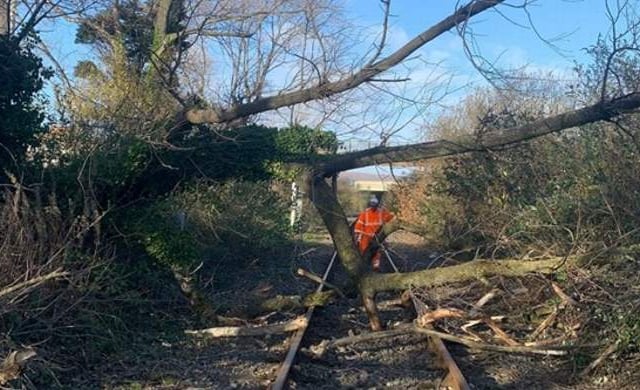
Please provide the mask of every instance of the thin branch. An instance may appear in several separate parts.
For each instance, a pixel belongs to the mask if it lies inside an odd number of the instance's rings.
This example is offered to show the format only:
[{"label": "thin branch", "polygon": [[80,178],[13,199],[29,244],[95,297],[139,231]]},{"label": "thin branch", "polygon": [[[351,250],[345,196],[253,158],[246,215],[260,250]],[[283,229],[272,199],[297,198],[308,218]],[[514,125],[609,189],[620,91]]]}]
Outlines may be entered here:
[{"label": "thin branch", "polygon": [[505,1],[503,0],[477,0],[470,3],[456,11],[451,15],[418,35],[392,54],[372,64],[361,69],[352,75],[337,81],[318,85],[293,92],[258,99],[252,102],[238,105],[224,111],[205,109],[192,109],[185,112],[185,119],[193,124],[228,122],[238,118],[250,116],[259,113],[283,107],[315,100],[321,99],[347,91],[369,81],[374,77],[388,70],[402,62],[422,46],[470,18]]},{"label": "thin branch", "polygon": [[599,103],[579,109],[534,121],[524,125],[489,132],[479,141],[473,137],[464,136],[455,141],[441,140],[409,145],[390,147],[379,147],[357,152],[348,153],[337,156],[316,168],[317,175],[329,177],[334,173],[356,168],[392,162],[407,162],[446,156],[473,151],[481,151],[501,146],[509,145],[585,124],[609,119],[626,112],[640,108],[640,93],[633,93],[626,96],[603,103]]}]

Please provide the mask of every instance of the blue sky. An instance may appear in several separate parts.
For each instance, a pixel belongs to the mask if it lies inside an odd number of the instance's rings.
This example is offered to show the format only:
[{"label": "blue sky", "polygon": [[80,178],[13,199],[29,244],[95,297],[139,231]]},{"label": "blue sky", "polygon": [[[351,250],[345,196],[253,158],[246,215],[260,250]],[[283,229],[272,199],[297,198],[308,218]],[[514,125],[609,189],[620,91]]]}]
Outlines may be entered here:
[{"label": "blue sky", "polygon": [[[531,71],[551,71],[559,78],[571,78],[575,63],[588,63],[589,59],[584,49],[595,43],[599,34],[606,34],[609,28],[603,0],[545,0],[532,3],[528,8],[528,14],[521,9],[499,6],[498,11],[490,10],[474,18],[471,26],[476,36],[479,50],[488,60],[496,61],[497,65],[505,68],[526,66]],[[401,0],[391,1],[390,39],[391,49],[397,49],[400,45],[451,13],[455,6],[455,1]],[[437,62],[448,72],[459,75],[463,82],[471,82],[470,87],[487,84],[473,68],[463,53],[461,39],[455,31],[443,35],[419,50],[419,56],[428,61]],[[351,17],[365,25],[379,26],[382,15],[380,3],[374,0],[347,0],[345,4]],[[416,128],[400,132],[399,143],[414,140],[421,124],[416,123]],[[361,171],[383,175],[388,174],[388,167],[381,166],[361,169]],[[465,95],[466,88],[451,96],[453,104]],[[513,5],[517,2],[507,1]]]},{"label": "blue sky", "polygon": [[[544,69],[570,69],[576,60],[583,62],[587,60],[582,49],[594,43],[599,33],[605,33],[608,28],[603,0],[540,0],[531,4],[528,8],[531,18],[531,23],[522,10],[501,5],[497,8],[500,12],[489,10],[474,18],[472,26],[483,54],[490,59],[499,59],[499,63],[506,66],[527,64]],[[389,44],[394,49],[452,12],[457,2],[452,0],[392,0]],[[49,44],[60,63],[70,69],[76,61],[90,56],[91,50],[87,45],[74,45],[75,26],[60,21],[43,27],[42,36]],[[453,32],[442,35],[419,51],[424,60],[442,61],[449,69],[472,73],[467,60],[462,54],[460,38]],[[349,18],[356,25],[369,26],[373,29],[378,28],[382,17],[382,10],[378,0],[343,0]],[[555,49],[542,41],[530,27],[532,22],[543,37],[553,41]],[[516,4],[524,0],[506,2]]]},{"label": "blue sky", "polygon": [[[575,60],[580,61],[586,60],[583,48],[595,43],[598,33],[606,33],[608,26],[605,14],[605,2],[601,0],[546,0],[533,3],[527,7],[531,20],[523,10],[502,5],[493,10],[487,11],[473,19],[472,28],[476,32],[481,49],[490,58],[500,58],[502,63],[527,63],[557,68],[570,68]],[[397,0],[391,2],[391,31],[397,40],[413,37],[452,12],[456,2],[448,0]],[[345,4],[349,13],[356,19],[371,25],[379,24],[382,14],[379,2],[372,0],[347,0]],[[454,33],[445,34],[426,46],[426,50],[445,53],[456,61],[465,62],[460,49],[460,38]],[[557,48],[552,48],[537,36],[531,25],[546,39],[552,41]],[[522,3],[520,0],[506,2],[513,4]]]},{"label": "blue sky", "polygon": [[[479,48],[484,57],[503,67],[520,67],[527,64],[531,71],[554,71],[558,76],[570,78],[575,61],[582,63],[589,61],[583,49],[596,42],[598,34],[605,34],[609,28],[605,13],[605,0],[529,0],[528,15],[523,10],[502,5],[495,10],[489,10],[473,18],[471,25]],[[453,31],[442,35],[419,50],[417,54],[420,59],[410,62],[408,67],[398,67],[397,72],[412,79],[408,84],[422,85],[433,81],[433,77],[455,77],[454,83],[471,87],[486,84],[464,55],[460,37]],[[457,2],[452,0],[392,0],[387,54],[396,49],[413,37],[453,12]],[[91,48],[86,45],[74,45],[75,26],[61,21],[43,27],[42,35],[57,60],[70,73],[77,60],[91,58]],[[348,19],[356,26],[365,27],[360,37],[366,43],[355,48],[362,50],[369,48],[380,28],[382,17],[381,3],[377,0],[342,0]],[[420,118],[406,127],[396,139],[396,143],[415,142],[421,127],[427,118]],[[468,89],[461,89],[447,97],[447,104],[454,104],[463,98]],[[525,0],[510,0],[509,4],[520,4]],[[550,41],[552,45],[544,42],[537,34]],[[438,64],[437,68],[421,61]],[[407,117],[412,116],[409,110]],[[359,139],[367,138],[366,134]],[[375,128],[370,133],[375,134]]]},{"label": "blue sky", "polygon": [[[609,27],[605,15],[605,2],[601,0],[529,0],[528,15],[523,10],[502,5],[495,10],[489,10],[473,18],[471,25],[477,39],[478,46],[483,56],[503,67],[517,67],[528,65],[530,70],[551,71],[562,77],[570,77],[574,61],[589,62],[583,49],[595,42],[599,33],[606,33]],[[442,35],[419,50],[417,54],[420,59],[410,62],[408,67],[398,67],[398,72],[411,78],[408,89],[412,84],[421,85],[433,81],[433,77],[455,77],[453,85],[464,85],[470,87],[486,84],[464,55],[460,38],[454,31]],[[452,0],[392,0],[387,54],[396,49],[413,37],[453,12],[457,2]],[[91,57],[91,49],[88,45],[74,45],[75,26],[59,21],[44,28],[43,38],[47,41],[57,59],[70,73],[73,65],[79,60]],[[348,18],[354,25],[365,27],[360,37],[366,44],[355,48],[362,50],[369,48],[380,28],[382,17],[381,3],[377,0],[342,0]],[[395,143],[414,142],[426,118],[422,117],[409,124],[398,136]],[[448,96],[446,104],[454,104],[463,98],[468,89],[460,89]],[[509,4],[520,4],[525,0],[509,0]],[[553,47],[539,38],[537,34],[552,42]],[[422,62],[438,63],[437,71],[434,66]],[[358,138],[367,139],[367,132]],[[406,114],[407,119],[411,117],[410,109]],[[369,134],[375,134],[375,129],[371,129]]]}]

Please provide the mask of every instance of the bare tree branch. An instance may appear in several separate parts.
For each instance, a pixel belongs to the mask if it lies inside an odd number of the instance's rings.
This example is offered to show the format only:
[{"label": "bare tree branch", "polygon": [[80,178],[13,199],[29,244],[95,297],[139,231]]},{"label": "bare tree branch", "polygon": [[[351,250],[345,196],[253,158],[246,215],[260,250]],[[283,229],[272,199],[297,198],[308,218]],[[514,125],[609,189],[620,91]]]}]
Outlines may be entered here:
[{"label": "bare tree branch", "polygon": [[640,93],[634,93],[624,97],[603,103],[598,103],[590,106],[542,119],[520,126],[493,131],[486,134],[480,142],[473,136],[462,136],[457,141],[441,140],[410,145],[391,147],[380,147],[338,156],[316,168],[316,174],[328,177],[334,173],[361,167],[392,162],[406,162],[445,156],[507,145],[593,122],[610,119],[622,113],[640,108]]},{"label": "bare tree branch", "polygon": [[374,77],[386,71],[400,63],[421,47],[462,22],[504,1],[505,0],[474,0],[451,15],[418,35],[392,54],[372,64],[361,69],[352,75],[336,81],[322,84],[296,91],[258,99],[252,102],[235,106],[227,110],[211,109],[190,109],[185,114],[185,119],[192,124],[213,123],[221,123],[275,109],[292,105],[320,99],[352,89],[370,80]]}]

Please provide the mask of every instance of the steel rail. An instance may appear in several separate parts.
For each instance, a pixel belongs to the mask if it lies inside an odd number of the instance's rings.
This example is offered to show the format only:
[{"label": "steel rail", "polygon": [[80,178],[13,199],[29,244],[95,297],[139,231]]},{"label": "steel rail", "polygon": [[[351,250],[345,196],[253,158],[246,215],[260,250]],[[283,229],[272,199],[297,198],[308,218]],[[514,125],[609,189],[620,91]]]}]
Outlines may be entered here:
[{"label": "steel rail", "polygon": [[[439,388],[450,388],[454,390],[469,390],[470,387],[457,364],[450,354],[441,338],[429,334],[428,338],[431,349],[436,355],[441,366],[447,372],[441,383]],[[412,290],[410,288],[408,291],[416,312],[419,318],[427,310],[424,304],[416,298]],[[396,273],[400,272],[388,252],[385,246],[379,243],[387,259]],[[432,329],[429,325],[428,329]]]},{"label": "steel rail", "polygon": [[[439,387],[442,388],[449,388],[455,390],[469,390],[470,388],[460,369],[454,360],[441,339],[435,336],[428,336],[429,344],[432,350],[436,355],[441,366],[446,372],[446,374]],[[305,314],[306,326],[300,329],[292,336],[290,346],[286,356],[278,371],[276,379],[269,387],[272,390],[282,390],[286,385],[290,371],[304,336],[314,312],[315,308],[312,305]],[[423,303],[416,298],[412,290],[408,290],[413,304],[416,311],[419,315],[426,310]],[[337,257],[337,253],[335,250],[321,280],[325,282],[334,264]],[[385,247],[381,245],[382,250],[395,272],[399,272],[399,270],[391,258]],[[325,283],[320,283],[315,292],[321,292]]]},{"label": "steel rail", "polygon": [[[315,307],[311,305],[305,315],[306,325],[297,331],[292,337],[290,347],[284,361],[280,367],[275,381],[271,384],[270,389],[275,390],[282,390],[286,384],[290,370],[300,346],[305,333],[309,326]],[[328,266],[323,275],[322,280],[325,283],[337,257],[337,251],[334,252]],[[315,292],[321,292],[324,286],[324,283],[320,283]]]}]

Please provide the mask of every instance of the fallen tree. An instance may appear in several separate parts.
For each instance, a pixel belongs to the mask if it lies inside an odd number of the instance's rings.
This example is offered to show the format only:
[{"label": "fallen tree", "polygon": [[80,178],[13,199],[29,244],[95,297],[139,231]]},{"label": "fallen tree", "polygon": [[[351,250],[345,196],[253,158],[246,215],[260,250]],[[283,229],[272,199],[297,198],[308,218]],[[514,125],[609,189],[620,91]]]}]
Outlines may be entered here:
[{"label": "fallen tree", "polygon": [[[395,147],[378,147],[356,152],[318,158],[314,164],[304,161],[299,162],[308,165],[306,180],[311,200],[319,212],[329,232],[344,267],[361,294],[374,328],[379,328],[374,297],[379,291],[396,290],[467,280],[487,274],[520,275],[530,272],[552,272],[563,263],[561,258],[534,262],[525,261],[497,262],[473,262],[456,267],[391,275],[374,275],[370,273],[366,259],[374,249],[361,256],[356,247],[343,210],[327,180],[342,171],[372,165],[415,161],[436,158],[474,151],[488,151],[590,123],[614,118],[625,113],[632,112],[640,107],[640,93],[634,92],[608,100],[604,94],[599,102],[582,108],[528,122],[519,126],[499,128],[483,133],[482,138],[475,135]],[[376,77],[404,62],[426,44],[452,29],[463,28],[474,17],[501,4],[503,0],[472,0],[435,24],[427,28],[387,56],[379,58],[384,42],[380,42],[380,48],[369,61],[362,61],[363,67],[341,72],[333,78],[321,77],[292,91],[284,90],[269,96],[263,96],[262,89],[225,107],[217,103],[184,105],[174,129],[207,124],[221,128],[237,126],[256,114],[339,95],[365,84],[379,81]],[[157,42],[163,42],[152,57],[172,58],[170,45],[180,43],[172,39],[167,29],[170,16],[168,12],[158,12],[154,25],[154,37]],[[163,0],[162,3],[167,9],[178,0]],[[162,74],[162,66],[154,70]],[[177,94],[177,88],[169,88]],[[179,99],[184,103],[190,99]],[[388,8],[385,17],[389,15]]]},{"label": "fallen tree", "polygon": [[[345,215],[334,192],[325,179],[340,171],[376,164],[404,162],[429,159],[472,151],[483,150],[504,146],[590,123],[602,120],[607,120],[640,107],[640,93],[632,93],[624,97],[541,119],[520,126],[504,129],[499,129],[485,134],[481,140],[472,140],[471,136],[455,142],[444,140],[404,146],[386,148],[382,147],[341,155],[315,167],[315,171],[308,177],[309,193],[331,236],[342,263],[352,279],[359,289],[373,329],[380,329],[375,303],[375,295],[382,291],[402,290],[412,287],[425,287],[452,282],[458,282],[492,274],[516,276],[532,272],[540,272],[551,273],[561,266],[564,260],[557,258],[533,262],[529,261],[492,262],[488,261],[467,263],[461,266],[399,274],[370,274],[365,259],[360,255],[353,241]],[[382,239],[390,232],[381,232]],[[373,247],[367,254],[372,253]]]},{"label": "fallen tree", "polygon": [[[373,165],[416,161],[436,158],[474,151],[488,151],[594,122],[611,119],[640,108],[640,93],[634,92],[627,95],[608,100],[603,99],[595,104],[509,128],[499,128],[486,132],[480,138],[475,135],[462,136],[454,140],[442,140],[395,147],[379,147],[325,158],[309,168],[306,178],[308,193],[332,238],[341,262],[352,280],[359,289],[373,329],[380,329],[375,302],[376,293],[383,291],[402,290],[412,287],[421,287],[468,280],[482,276],[497,274],[514,276],[534,272],[552,273],[563,264],[563,259],[557,258],[538,261],[507,261],[503,262],[477,261],[454,267],[400,274],[371,274],[366,260],[376,248],[370,248],[363,258],[358,252],[343,210],[327,180],[342,171]],[[215,108],[199,109],[188,108],[183,115],[183,120],[191,124],[216,124],[229,123],[258,113],[339,94],[357,87],[362,84],[374,81],[374,77],[400,63],[422,46],[444,33],[502,2],[501,1],[472,1],[415,37],[390,55],[368,65],[341,79],[270,97],[261,97],[251,102],[234,106],[224,110]],[[390,232],[382,232],[382,237]]]}]

